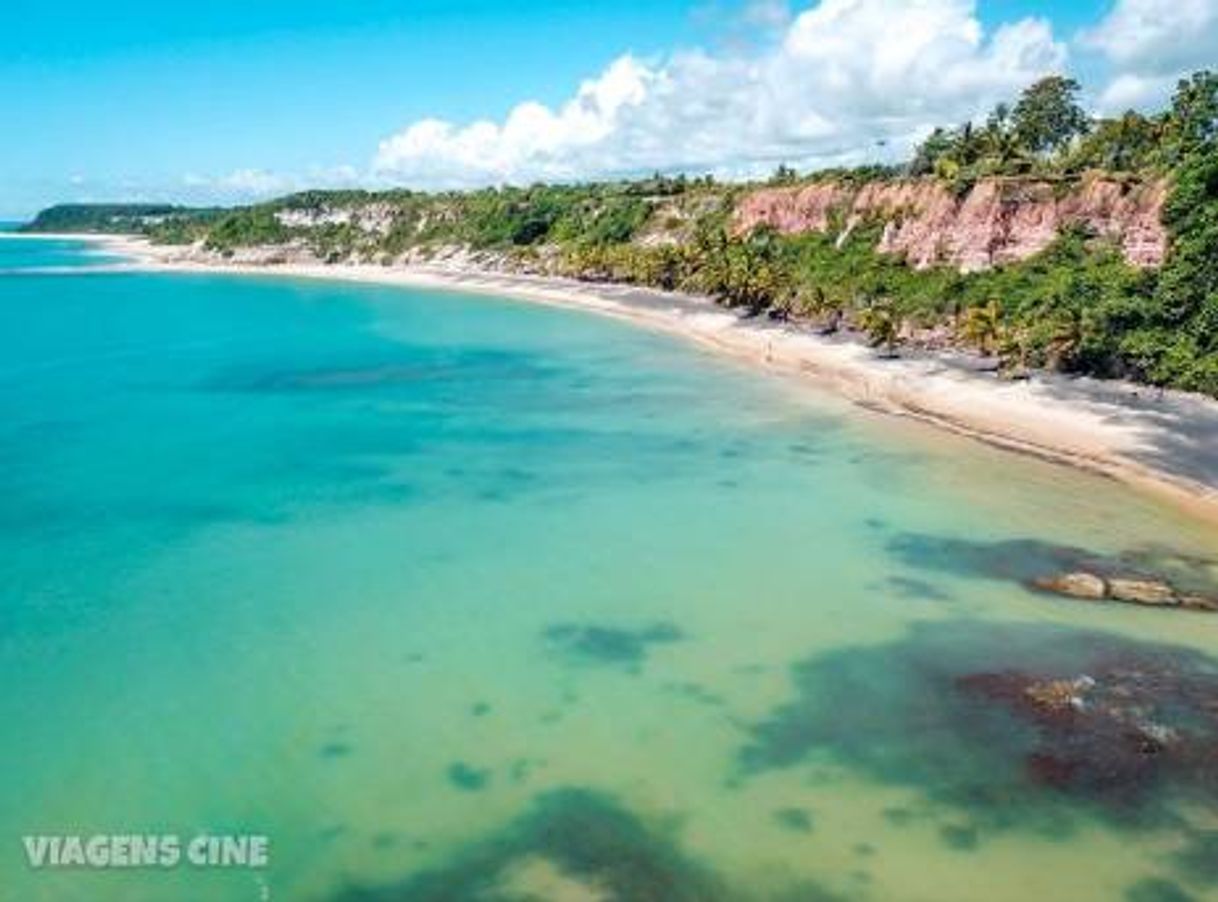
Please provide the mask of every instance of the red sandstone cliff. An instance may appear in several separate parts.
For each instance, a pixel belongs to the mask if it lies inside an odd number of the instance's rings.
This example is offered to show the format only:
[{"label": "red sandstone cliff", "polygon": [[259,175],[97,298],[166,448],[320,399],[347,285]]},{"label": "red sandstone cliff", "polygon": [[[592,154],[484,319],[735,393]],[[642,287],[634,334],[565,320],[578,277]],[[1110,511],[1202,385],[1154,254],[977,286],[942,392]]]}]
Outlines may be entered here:
[{"label": "red sandstone cliff", "polygon": [[825,232],[834,227],[849,229],[862,222],[880,220],[885,225],[877,250],[901,255],[918,268],[945,263],[969,272],[1030,256],[1046,248],[1065,226],[1082,225],[1117,242],[1130,264],[1143,267],[1160,266],[1166,251],[1167,235],[1160,216],[1168,187],[1162,181],[1127,183],[1095,175],[1068,186],[1029,179],[983,179],[959,199],[944,184],[930,178],[874,182],[858,187],[830,182],[795,187],[758,189],[742,198],[734,214],[737,233],[768,224],[783,233]]}]

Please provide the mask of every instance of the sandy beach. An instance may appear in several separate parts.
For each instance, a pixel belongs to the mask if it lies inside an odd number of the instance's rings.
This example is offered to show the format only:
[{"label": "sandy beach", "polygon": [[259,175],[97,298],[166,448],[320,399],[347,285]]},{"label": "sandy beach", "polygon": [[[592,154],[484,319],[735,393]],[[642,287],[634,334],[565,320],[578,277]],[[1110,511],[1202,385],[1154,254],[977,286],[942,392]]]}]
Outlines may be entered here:
[{"label": "sandy beach", "polygon": [[706,299],[626,286],[475,270],[459,264],[371,265],[243,262],[215,263],[180,247],[154,246],[142,238],[106,236],[57,236],[87,239],[131,261],[109,267],[144,271],[217,272],[315,278],[474,292],[590,311],[670,333],[749,363],[801,377],[875,410],[913,418],[1002,447],[1100,473],[1157,496],[1207,520],[1218,522],[1218,402],[1199,396],[1118,382],[1040,374],[1018,381],[1004,381],[963,356],[911,355],[885,360],[856,338],[819,336],[803,326],[743,317]]}]

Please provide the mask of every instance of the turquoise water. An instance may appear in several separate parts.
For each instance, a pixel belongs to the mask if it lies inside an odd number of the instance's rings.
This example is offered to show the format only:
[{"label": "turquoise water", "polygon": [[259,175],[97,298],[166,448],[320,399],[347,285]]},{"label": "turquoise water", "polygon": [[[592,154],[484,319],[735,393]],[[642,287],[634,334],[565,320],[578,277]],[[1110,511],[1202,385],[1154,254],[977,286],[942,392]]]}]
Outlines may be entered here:
[{"label": "turquoise water", "polygon": [[[1040,727],[996,694],[969,694],[975,673],[1117,674],[1170,658],[1174,670],[1148,678],[1182,722],[1204,720],[1218,617],[1061,601],[1029,591],[1015,578],[1065,544],[1101,554],[1144,551],[1215,558],[1215,534],[1109,482],[882,418],[650,333],[582,314],[465,295],[266,278],[45,271],[96,262],[75,242],[0,241],[0,719],[0,899],[315,899],[1161,899],[1218,896],[1218,771],[1203,754],[1127,770],[1123,759],[1048,787],[1026,767]],[[271,864],[266,870],[31,870],[24,862],[22,834],[255,832],[271,838]]]},{"label": "turquoise water", "polygon": [[114,256],[80,241],[29,239],[4,235],[11,230],[0,224],[0,273],[7,274],[11,271],[50,270],[61,267],[81,267],[114,261]]}]

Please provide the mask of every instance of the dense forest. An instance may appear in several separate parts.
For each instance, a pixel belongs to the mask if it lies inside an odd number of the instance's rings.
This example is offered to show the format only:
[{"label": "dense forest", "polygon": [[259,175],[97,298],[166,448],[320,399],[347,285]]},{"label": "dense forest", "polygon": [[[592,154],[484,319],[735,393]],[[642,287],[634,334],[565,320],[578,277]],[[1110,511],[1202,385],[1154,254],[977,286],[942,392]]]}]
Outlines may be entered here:
[{"label": "dense forest", "polygon": [[115,203],[111,204],[61,204],[43,210],[31,221],[20,229],[26,232],[57,233],[139,233],[178,220],[187,220],[197,226],[217,218],[226,212],[219,208],[195,208],[165,204],[143,204]]},{"label": "dense forest", "polygon": [[[1131,111],[1111,119],[1092,119],[1079,104],[1080,85],[1064,77],[1045,77],[983,120],[932,131],[905,166],[800,173],[781,165],[770,180],[770,185],[853,184],[909,179],[933,180],[963,199],[981,179],[1039,179],[1066,186],[1097,171],[1126,180],[1166,180],[1169,192],[1162,217],[1169,236],[1167,256],[1160,268],[1135,268],[1106,237],[1071,226],[1047,249],[1032,257],[965,274],[952,266],[910,267],[901,257],[877,251],[881,221],[821,233],[781,234],[765,226],[745,231],[732,227],[737,203],[758,184],[722,184],[706,178],[656,176],[631,182],[536,186],[449,193],[314,191],[228,211],[143,210],[138,228],[157,241],[198,245],[222,256],[250,246],[291,245],[327,262],[419,260],[460,247],[509,268],[703,293],[756,315],[809,320],[823,329],[857,328],[888,353],[931,332],[995,358],[1010,375],[1035,367],[1131,379],[1218,395],[1218,75],[1203,71],[1180,83],[1168,108],[1152,116]],[[60,207],[42,214],[33,228],[74,230]],[[109,210],[106,230],[130,230],[131,218]]]}]

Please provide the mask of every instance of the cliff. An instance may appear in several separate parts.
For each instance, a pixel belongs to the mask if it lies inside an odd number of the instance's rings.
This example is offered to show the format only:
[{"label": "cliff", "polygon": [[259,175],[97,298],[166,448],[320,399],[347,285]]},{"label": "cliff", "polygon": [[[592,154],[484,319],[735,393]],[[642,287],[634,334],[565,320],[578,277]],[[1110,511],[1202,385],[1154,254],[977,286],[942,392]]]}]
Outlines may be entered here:
[{"label": "cliff", "polygon": [[733,221],[738,234],[766,224],[785,234],[849,230],[861,223],[879,221],[885,224],[876,250],[901,256],[918,269],[941,263],[971,272],[1027,258],[1047,248],[1064,228],[1080,225],[1117,243],[1130,264],[1141,267],[1161,266],[1167,249],[1167,234],[1160,218],[1168,187],[1164,181],[1128,182],[1095,175],[1073,183],[1007,178],[991,178],[978,181],[963,197],[957,197],[943,182],[932,179],[877,181],[858,187],[838,182],[825,182],[802,186],[762,188],[743,196],[736,208]]}]

